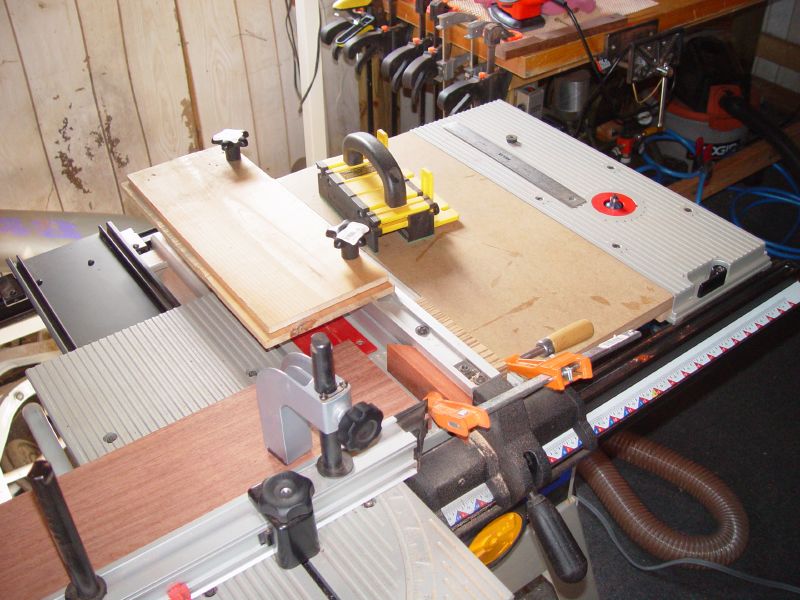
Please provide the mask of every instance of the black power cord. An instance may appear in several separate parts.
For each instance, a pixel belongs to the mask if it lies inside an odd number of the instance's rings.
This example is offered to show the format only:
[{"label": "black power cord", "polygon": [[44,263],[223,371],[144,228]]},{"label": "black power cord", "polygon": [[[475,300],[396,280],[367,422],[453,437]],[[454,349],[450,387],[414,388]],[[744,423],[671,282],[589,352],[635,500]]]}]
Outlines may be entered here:
[{"label": "black power cord", "polygon": [[302,107],[310,92],[316,80],[319,70],[321,55],[321,43],[320,36],[323,19],[322,10],[318,2],[318,22],[319,24],[316,39],[316,55],[314,71],[310,82],[305,92],[301,93],[300,86],[300,75],[299,56],[293,24],[291,18],[292,0],[284,0],[286,11],[284,24],[287,36],[292,53],[293,63],[293,83],[296,95],[299,101],[298,113],[302,113]]},{"label": "black power cord", "polygon": [[628,554],[617,537],[612,525],[602,511],[591,502],[577,495],[575,497],[581,505],[585,508],[599,521],[622,556],[635,568],[646,572],[659,570],[675,566],[686,565],[698,566],[717,571],[753,584],[780,590],[800,595],[800,587],[785,583],[751,575],[711,561],[693,558],[683,558],[650,565],[646,565],[638,562]]},{"label": "black power cord", "polygon": [[566,0],[553,0],[556,4],[565,9],[573,24],[578,34],[590,64],[592,72],[598,84],[601,84],[603,79],[603,75],[598,66],[592,53],[585,35],[580,25],[574,12],[571,8]]}]

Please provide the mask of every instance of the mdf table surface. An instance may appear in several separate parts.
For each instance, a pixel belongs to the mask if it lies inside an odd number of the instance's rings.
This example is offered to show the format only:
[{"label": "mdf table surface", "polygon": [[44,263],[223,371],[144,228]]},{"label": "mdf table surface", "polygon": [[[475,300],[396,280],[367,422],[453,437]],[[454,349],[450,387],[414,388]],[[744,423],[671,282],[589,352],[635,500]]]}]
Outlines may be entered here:
[{"label": "mdf table surface", "polygon": [[[423,166],[434,172],[435,192],[460,214],[460,221],[437,229],[435,235],[409,244],[397,233],[381,236],[376,258],[394,276],[449,319],[461,330],[500,358],[527,351],[539,339],[581,318],[591,319],[595,328],[595,341],[661,316],[671,307],[672,297],[668,292],[502,188],[411,132],[390,139],[389,148],[401,168],[418,173]],[[318,194],[316,167],[283,177],[279,180],[332,224],[342,219]]]},{"label": "mdf table surface", "polygon": [[[192,521],[246,492],[249,487],[280,471],[300,466],[319,453],[318,436],[314,436],[314,450],[287,467],[265,449],[260,426],[255,387],[251,387],[61,476],[59,482],[94,567],[100,568]],[[0,505],[0,530],[4,539],[0,545],[0,597],[5,600],[41,598],[65,586],[68,580],[31,493],[27,493]],[[345,342],[334,347],[335,370],[352,385],[353,402],[372,402],[390,416],[418,402],[352,344]]]}]

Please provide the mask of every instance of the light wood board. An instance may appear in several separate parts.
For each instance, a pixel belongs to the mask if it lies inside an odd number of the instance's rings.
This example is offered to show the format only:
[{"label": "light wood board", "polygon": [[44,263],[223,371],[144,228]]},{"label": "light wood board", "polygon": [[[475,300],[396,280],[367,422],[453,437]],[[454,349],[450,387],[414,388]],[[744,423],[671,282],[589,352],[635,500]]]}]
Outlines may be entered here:
[{"label": "light wood board", "polygon": [[[594,323],[595,336],[583,346],[662,315],[672,306],[671,294],[473,170],[412,133],[392,138],[389,147],[401,167],[416,172],[426,166],[434,173],[435,191],[462,215],[459,222],[437,229],[436,235],[410,244],[396,234],[381,237],[378,259],[395,277],[453,320],[465,332],[500,358],[531,349],[537,340],[583,317]],[[284,185],[313,206],[325,218],[338,222],[341,218],[318,197],[315,168],[280,179]]]},{"label": "light wood board", "polygon": [[386,272],[364,253],[357,260],[345,261],[325,234],[326,222],[245,157],[240,162],[228,163],[221,148],[215,147],[129,175],[137,199],[177,250],[263,345],[269,347],[361,306],[392,290]]},{"label": "light wood board", "polygon": [[[61,486],[93,565],[98,568],[118,559],[184,525],[246,492],[249,487],[278,472],[300,466],[319,453],[316,435],[313,450],[287,467],[264,448],[254,388],[247,389],[70,472],[60,478]],[[66,585],[67,579],[31,494],[26,494],[0,505],[0,528],[4,538],[0,548],[0,597],[6,600],[40,598]],[[351,384],[354,403],[362,401],[374,403],[389,417],[413,405],[417,402],[350,343],[334,346],[335,370]]]}]

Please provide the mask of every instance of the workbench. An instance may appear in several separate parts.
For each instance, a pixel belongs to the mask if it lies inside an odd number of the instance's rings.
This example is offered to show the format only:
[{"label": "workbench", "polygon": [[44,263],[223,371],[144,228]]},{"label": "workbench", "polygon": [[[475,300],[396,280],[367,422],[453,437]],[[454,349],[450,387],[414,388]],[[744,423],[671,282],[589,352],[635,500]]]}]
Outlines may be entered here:
[{"label": "workbench", "polygon": [[[590,49],[596,56],[604,52],[606,36],[610,33],[648,22],[657,21],[659,32],[681,27],[690,27],[713,20],[762,3],[762,0],[657,0],[657,5],[631,14],[612,23],[605,24],[594,30],[590,29],[585,32]],[[574,29],[567,29],[560,43],[548,43],[538,48],[533,48],[524,55],[506,59],[498,58],[497,64],[522,80],[533,81],[551,76],[587,63],[587,57]],[[398,0],[397,5],[398,18],[416,25],[418,18],[411,0]],[[447,39],[466,51],[469,47],[463,37],[466,28],[458,24]],[[479,53],[485,57],[486,49],[482,40],[476,40]]]}]

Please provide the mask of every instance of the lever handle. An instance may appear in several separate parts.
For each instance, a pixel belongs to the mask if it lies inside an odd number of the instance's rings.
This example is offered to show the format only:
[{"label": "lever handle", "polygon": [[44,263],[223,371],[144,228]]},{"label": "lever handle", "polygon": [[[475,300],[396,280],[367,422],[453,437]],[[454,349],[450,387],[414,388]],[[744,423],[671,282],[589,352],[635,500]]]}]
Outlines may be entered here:
[{"label": "lever handle", "polygon": [[577,542],[558,511],[551,501],[544,496],[532,491],[528,496],[527,505],[527,510],[530,523],[547,556],[555,574],[559,579],[567,583],[575,583],[581,581],[586,576],[588,568],[588,562]]},{"label": "lever handle", "polygon": [[344,160],[348,165],[359,165],[365,157],[372,164],[382,180],[386,205],[392,208],[397,208],[406,205],[406,190],[405,179],[399,166],[389,150],[374,136],[365,132],[355,132],[347,135],[342,142],[342,152]]},{"label": "lever handle", "polygon": [[44,516],[47,527],[70,580],[64,597],[79,600],[99,600],[106,595],[106,585],[103,579],[96,575],[78,532],[50,463],[39,459],[33,465],[28,476],[35,498]]},{"label": "lever handle", "polygon": [[331,342],[324,333],[314,333],[311,338],[310,349],[312,364],[312,373],[314,380],[314,387],[316,392],[320,394],[331,394],[336,391],[337,387],[333,362],[333,355]]}]

